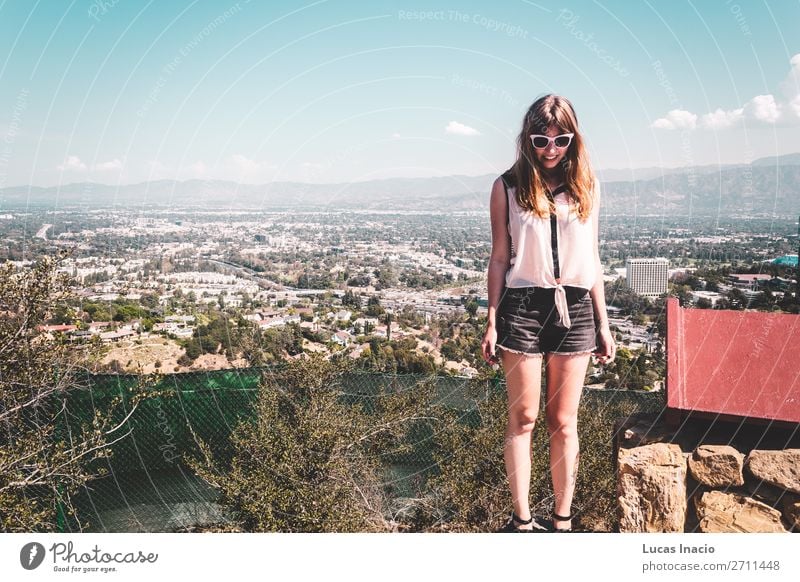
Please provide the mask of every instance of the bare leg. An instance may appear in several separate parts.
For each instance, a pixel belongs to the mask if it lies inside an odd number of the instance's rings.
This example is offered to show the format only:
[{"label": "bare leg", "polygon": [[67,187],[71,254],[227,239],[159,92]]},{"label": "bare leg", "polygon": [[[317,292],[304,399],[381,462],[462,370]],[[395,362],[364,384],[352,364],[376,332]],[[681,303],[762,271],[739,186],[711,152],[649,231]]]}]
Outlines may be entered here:
[{"label": "bare leg", "polygon": [[[508,397],[508,421],[505,436],[504,457],[514,511],[520,518],[526,520],[530,518],[529,494],[531,471],[531,436],[537,417],[540,403],[541,383],[542,357],[532,357],[498,349],[505,372]],[[532,529],[532,525],[526,525],[520,529]]]},{"label": "bare leg", "polygon": [[[564,516],[569,516],[575,487],[578,466],[579,446],[577,427],[578,407],[590,355],[568,355],[546,354],[547,397],[545,405],[547,426],[550,437],[550,460],[555,502],[554,513]],[[555,521],[554,526],[559,529],[571,529],[571,521]]]}]

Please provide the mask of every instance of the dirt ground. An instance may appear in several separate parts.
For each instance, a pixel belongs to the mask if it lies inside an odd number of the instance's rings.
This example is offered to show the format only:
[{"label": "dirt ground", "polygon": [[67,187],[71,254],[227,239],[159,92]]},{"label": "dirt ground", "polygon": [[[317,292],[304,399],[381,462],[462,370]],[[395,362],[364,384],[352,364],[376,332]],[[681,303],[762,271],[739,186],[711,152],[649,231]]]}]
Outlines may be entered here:
[{"label": "dirt ground", "polygon": [[[101,361],[101,366],[106,366],[116,359],[120,362],[125,372],[148,374],[157,370],[167,374],[171,373],[204,370],[215,370],[247,366],[246,360],[238,359],[231,364],[223,354],[204,354],[197,358],[190,367],[181,366],[177,363],[179,358],[184,354],[184,350],[173,340],[159,336],[152,335],[137,340],[127,341],[112,345]],[[159,369],[154,365],[158,362],[162,363]]]},{"label": "dirt ground", "polygon": [[107,352],[101,361],[102,366],[108,365],[114,360],[119,361],[125,372],[136,373],[152,373],[157,369],[154,364],[158,361],[162,362],[159,371],[166,373],[172,373],[177,365],[177,361],[185,351],[173,341],[159,336],[151,336],[135,340],[125,341],[110,345]]},{"label": "dirt ground", "polygon": [[[151,335],[110,345],[107,352],[100,361],[102,368],[108,365],[114,360],[119,360],[125,373],[149,374],[157,370],[166,374],[202,370],[216,370],[247,366],[247,361],[241,358],[230,363],[223,354],[204,354],[197,358],[190,367],[181,366],[177,362],[185,352],[176,341],[156,335]],[[433,355],[437,365],[442,365],[443,359],[433,344],[417,338],[416,352],[420,354],[426,353],[421,349],[427,346],[429,354]],[[326,353],[328,349],[325,345],[304,340],[303,347],[305,351]],[[360,352],[356,346],[350,346],[350,350],[355,349]],[[162,365],[158,368],[154,365],[158,362]]]}]

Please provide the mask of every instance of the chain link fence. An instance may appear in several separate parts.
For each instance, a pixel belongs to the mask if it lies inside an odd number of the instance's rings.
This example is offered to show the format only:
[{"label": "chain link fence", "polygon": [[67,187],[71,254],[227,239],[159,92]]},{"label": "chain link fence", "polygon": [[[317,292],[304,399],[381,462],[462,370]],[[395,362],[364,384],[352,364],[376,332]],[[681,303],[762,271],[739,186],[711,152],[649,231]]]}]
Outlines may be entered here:
[{"label": "chain link fence", "polygon": [[[153,396],[138,401],[135,397],[143,378],[129,375],[93,375],[80,380],[82,387],[70,393],[60,417],[59,431],[64,439],[76,433],[81,423],[89,423],[96,411],[108,411],[113,398],[123,399],[114,417],[114,425],[122,423],[120,430],[126,436],[111,446],[113,454],[95,462],[91,469],[105,469],[107,476],[89,482],[74,500],[77,515],[90,527],[82,529],[74,519],[61,518],[61,531],[118,532],[157,532],[184,531],[193,527],[226,522],[227,518],[213,488],[188,469],[181,457],[198,451],[196,437],[208,444],[218,460],[227,461],[233,452],[230,436],[237,424],[252,418],[262,376],[276,372],[279,368],[271,367],[185,373],[160,376],[147,389]],[[463,422],[477,422],[474,400],[470,398],[470,383],[478,383],[481,390],[505,390],[503,379],[479,380],[453,376],[395,375],[367,373],[349,373],[341,377],[338,387],[343,403],[360,402],[368,413],[376,395],[411,388],[421,381],[435,382],[436,402],[461,412]],[[428,476],[436,471],[430,434],[414,434],[412,451],[382,458],[386,469],[388,494],[393,498],[410,497],[421,491]],[[663,393],[595,390],[586,389],[582,405],[600,409],[624,402],[643,412],[659,412],[665,405]]]}]

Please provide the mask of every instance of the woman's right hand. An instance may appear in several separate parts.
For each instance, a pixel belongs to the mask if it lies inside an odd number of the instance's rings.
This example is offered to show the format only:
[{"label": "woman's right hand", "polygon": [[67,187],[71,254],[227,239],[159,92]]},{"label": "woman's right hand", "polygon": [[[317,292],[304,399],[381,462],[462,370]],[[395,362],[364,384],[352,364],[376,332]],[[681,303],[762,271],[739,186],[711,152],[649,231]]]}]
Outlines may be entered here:
[{"label": "woman's right hand", "polygon": [[487,364],[492,365],[499,363],[499,358],[496,353],[497,331],[495,325],[490,323],[488,324],[481,344],[482,356],[487,363]]}]

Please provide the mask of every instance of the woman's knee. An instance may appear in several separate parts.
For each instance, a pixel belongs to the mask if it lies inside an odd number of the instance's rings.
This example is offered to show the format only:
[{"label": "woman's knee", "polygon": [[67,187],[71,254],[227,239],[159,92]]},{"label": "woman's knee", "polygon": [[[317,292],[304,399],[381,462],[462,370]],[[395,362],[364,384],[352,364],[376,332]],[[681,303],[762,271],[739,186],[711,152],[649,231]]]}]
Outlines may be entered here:
[{"label": "woman's knee", "polygon": [[538,414],[538,410],[531,408],[523,408],[516,410],[512,410],[509,415],[508,424],[508,429],[511,434],[521,434],[532,431],[536,422]]},{"label": "woman's knee", "polygon": [[546,422],[548,433],[552,436],[559,436],[564,438],[571,437],[577,437],[577,416],[573,415],[547,415]]}]

